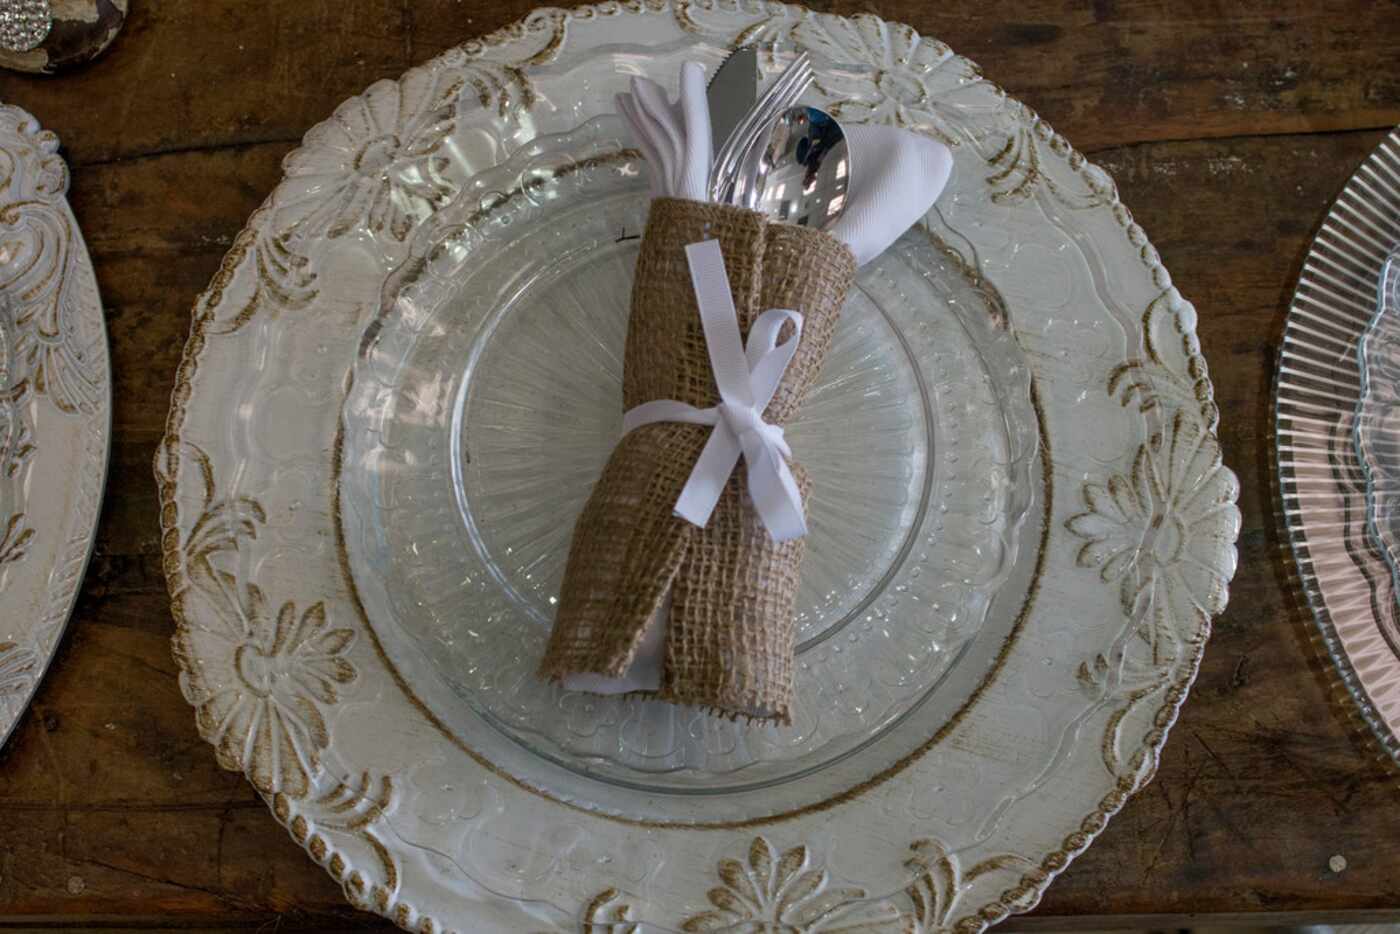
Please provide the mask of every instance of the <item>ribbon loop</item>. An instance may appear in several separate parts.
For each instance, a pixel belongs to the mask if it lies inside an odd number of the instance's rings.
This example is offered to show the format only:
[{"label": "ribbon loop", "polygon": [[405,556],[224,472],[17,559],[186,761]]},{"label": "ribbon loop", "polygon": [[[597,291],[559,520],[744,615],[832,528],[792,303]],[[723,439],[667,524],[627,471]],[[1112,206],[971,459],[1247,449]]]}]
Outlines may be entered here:
[{"label": "ribbon loop", "polygon": [[[687,245],[686,254],[711,364],[721,403],[704,410],[676,400],[654,400],[630,409],[624,416],[624,433],[654,422],[668,421],[707,425],[713,429],[675,505],[675,513],[695,525],[705,527],[740,457],[745,461],[750,496],[765,527],[777,542],[805,536],[807,530],[799,490],[786,460],[792,456],[781,426],[763,421],[763,416],[797,350],[802,330],[803,315],[788,309],[771,309],[761,313],[750,330],[747,346],[742,339],[720,247],[715,239]],[[784,324],[793,324],[792,334],[780,344],[779,337]]]}]

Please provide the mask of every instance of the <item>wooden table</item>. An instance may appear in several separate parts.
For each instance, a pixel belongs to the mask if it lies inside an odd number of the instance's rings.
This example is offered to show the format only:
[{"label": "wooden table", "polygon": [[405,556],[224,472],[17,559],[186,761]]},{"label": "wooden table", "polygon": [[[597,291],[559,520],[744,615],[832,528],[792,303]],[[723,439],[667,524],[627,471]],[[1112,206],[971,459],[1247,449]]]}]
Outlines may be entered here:
[{"label": "wooden table", "polygon": [[[1213,370],[1227,461],[1240,474],[1245,522],[1239,572],[1193,693],[1169,742],[1158,776],[1017,926],[1175,926],[1197,920],[1400,920],[1400,770],[1383,765],[1331,687],[1292,577],[1271,483],[1270,392],[1284,312],[1310,235],[1344,180],[1400,116],[1400,7],[1366,0],[1255,0],[1240,2],[1023,0],[1014,5],[871,0],[817,4],[836,13],[877,12],[951,43],[1108,169],[1200,316],[1200,337]],[[114,454],[97,549],[75,617],[49,677],[0,760],[0,928],[82,926],[348,930],[385,924],[347,908],[336,885],[287,837],[241,777],[219,770],[180,695],[168,641],[172,628],[159,557],[156,498],[151,466],[192,304],[247,217],[278,181],[280,159],[344,98],[458,43],[524,16],[531,0],[348,0],[262,4],[238,0],[133,0],[132,18],[108,56],[81,72],[58,79],[0,76],[0,99],[26,107],[63,139],[73,172],[72,204],[89,240],[107,310],[116,380]]]}]

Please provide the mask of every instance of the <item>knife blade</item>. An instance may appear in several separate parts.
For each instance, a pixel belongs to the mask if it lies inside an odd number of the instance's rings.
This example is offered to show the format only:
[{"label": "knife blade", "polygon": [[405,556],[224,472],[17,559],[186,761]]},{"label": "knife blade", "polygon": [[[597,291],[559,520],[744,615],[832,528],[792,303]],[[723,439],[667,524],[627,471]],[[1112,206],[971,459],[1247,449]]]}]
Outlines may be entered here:
[{"label": "knife blade", "polygon": [[712,141],[714,153],[718,152],[754,104],[757,96],[758,76],[757,50],[751,46],[746,46],[731,53],[719,66],[708,84],[706,96],[710,117]]}]

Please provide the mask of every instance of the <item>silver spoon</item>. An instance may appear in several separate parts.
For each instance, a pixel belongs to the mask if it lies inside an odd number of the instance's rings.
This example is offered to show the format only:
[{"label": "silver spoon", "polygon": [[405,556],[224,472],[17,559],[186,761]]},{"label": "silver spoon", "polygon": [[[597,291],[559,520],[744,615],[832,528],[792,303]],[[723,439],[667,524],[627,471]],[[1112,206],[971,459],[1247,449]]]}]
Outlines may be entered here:
[{"label": "silver spoon", "polygon": [[829,114],[815,107],[797,106],[783,111],[766,132],[757,139],[741,164],[734,202],[761,212],[777,221],[822,229],[829,229],[845,209],[853,162],[840,124]]}]

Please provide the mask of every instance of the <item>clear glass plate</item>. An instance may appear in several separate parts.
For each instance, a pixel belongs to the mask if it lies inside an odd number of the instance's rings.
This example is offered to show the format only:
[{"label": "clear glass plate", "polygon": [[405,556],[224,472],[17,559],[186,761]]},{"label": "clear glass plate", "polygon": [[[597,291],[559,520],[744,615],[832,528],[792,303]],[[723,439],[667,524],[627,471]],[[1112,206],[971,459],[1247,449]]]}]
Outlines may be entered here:
[{"label": "clear glass plate", "polygon": [[[1284,518],[1303,586],[1327,650],[1360,715],[1390,757],[1400,763],[1400,613],[1396,613],[1396,586],[1387,552],[1395,531],[1389,476],[1395,460],[1386,436],[1394,437],[1394,410],[1386,400],[1394,395],[1392,315],[1378,309],[1376,298],[1388,252],[1400,236],[1400,135],[1393,131],[1352,177],[1330,211],[1307,256],[1285,326],[1276,387],[1277,456]],[[1363,359],[1371,373],[1363,401]],[[1371,462],[1373,494],[1369,496],[1366,461]],[[1376,333],[1362,341],[1374,319]]]},{"label": "clear glass plate", "polygon": [[[1008,333],[1001,300],[932,235],[918,230],[860,273],[822,376],[787,436],[813,479],[812,530],[799,599],[794,725],[757,728],[666,703],[568,693],[537,678],[575,519],[620,432],[622,352],[635,254],[647,203],[641,163],[621,145],[621,122],[608,115],[569,133],[541,138],[473,181],[444,213],[442,227],[389,280],[383,311],[369,326],[345,403],[340,502],[350,564],[370,618],[391,658],[413,645],[452,688],[498,729],[544,755],[584,772],[658,790],[715,790],[800,777],[872,741],[930,696],[976,634],[1015,561],[1036,439],[1027,365]],[[915,606],[917,625],[892,624]]]}]

